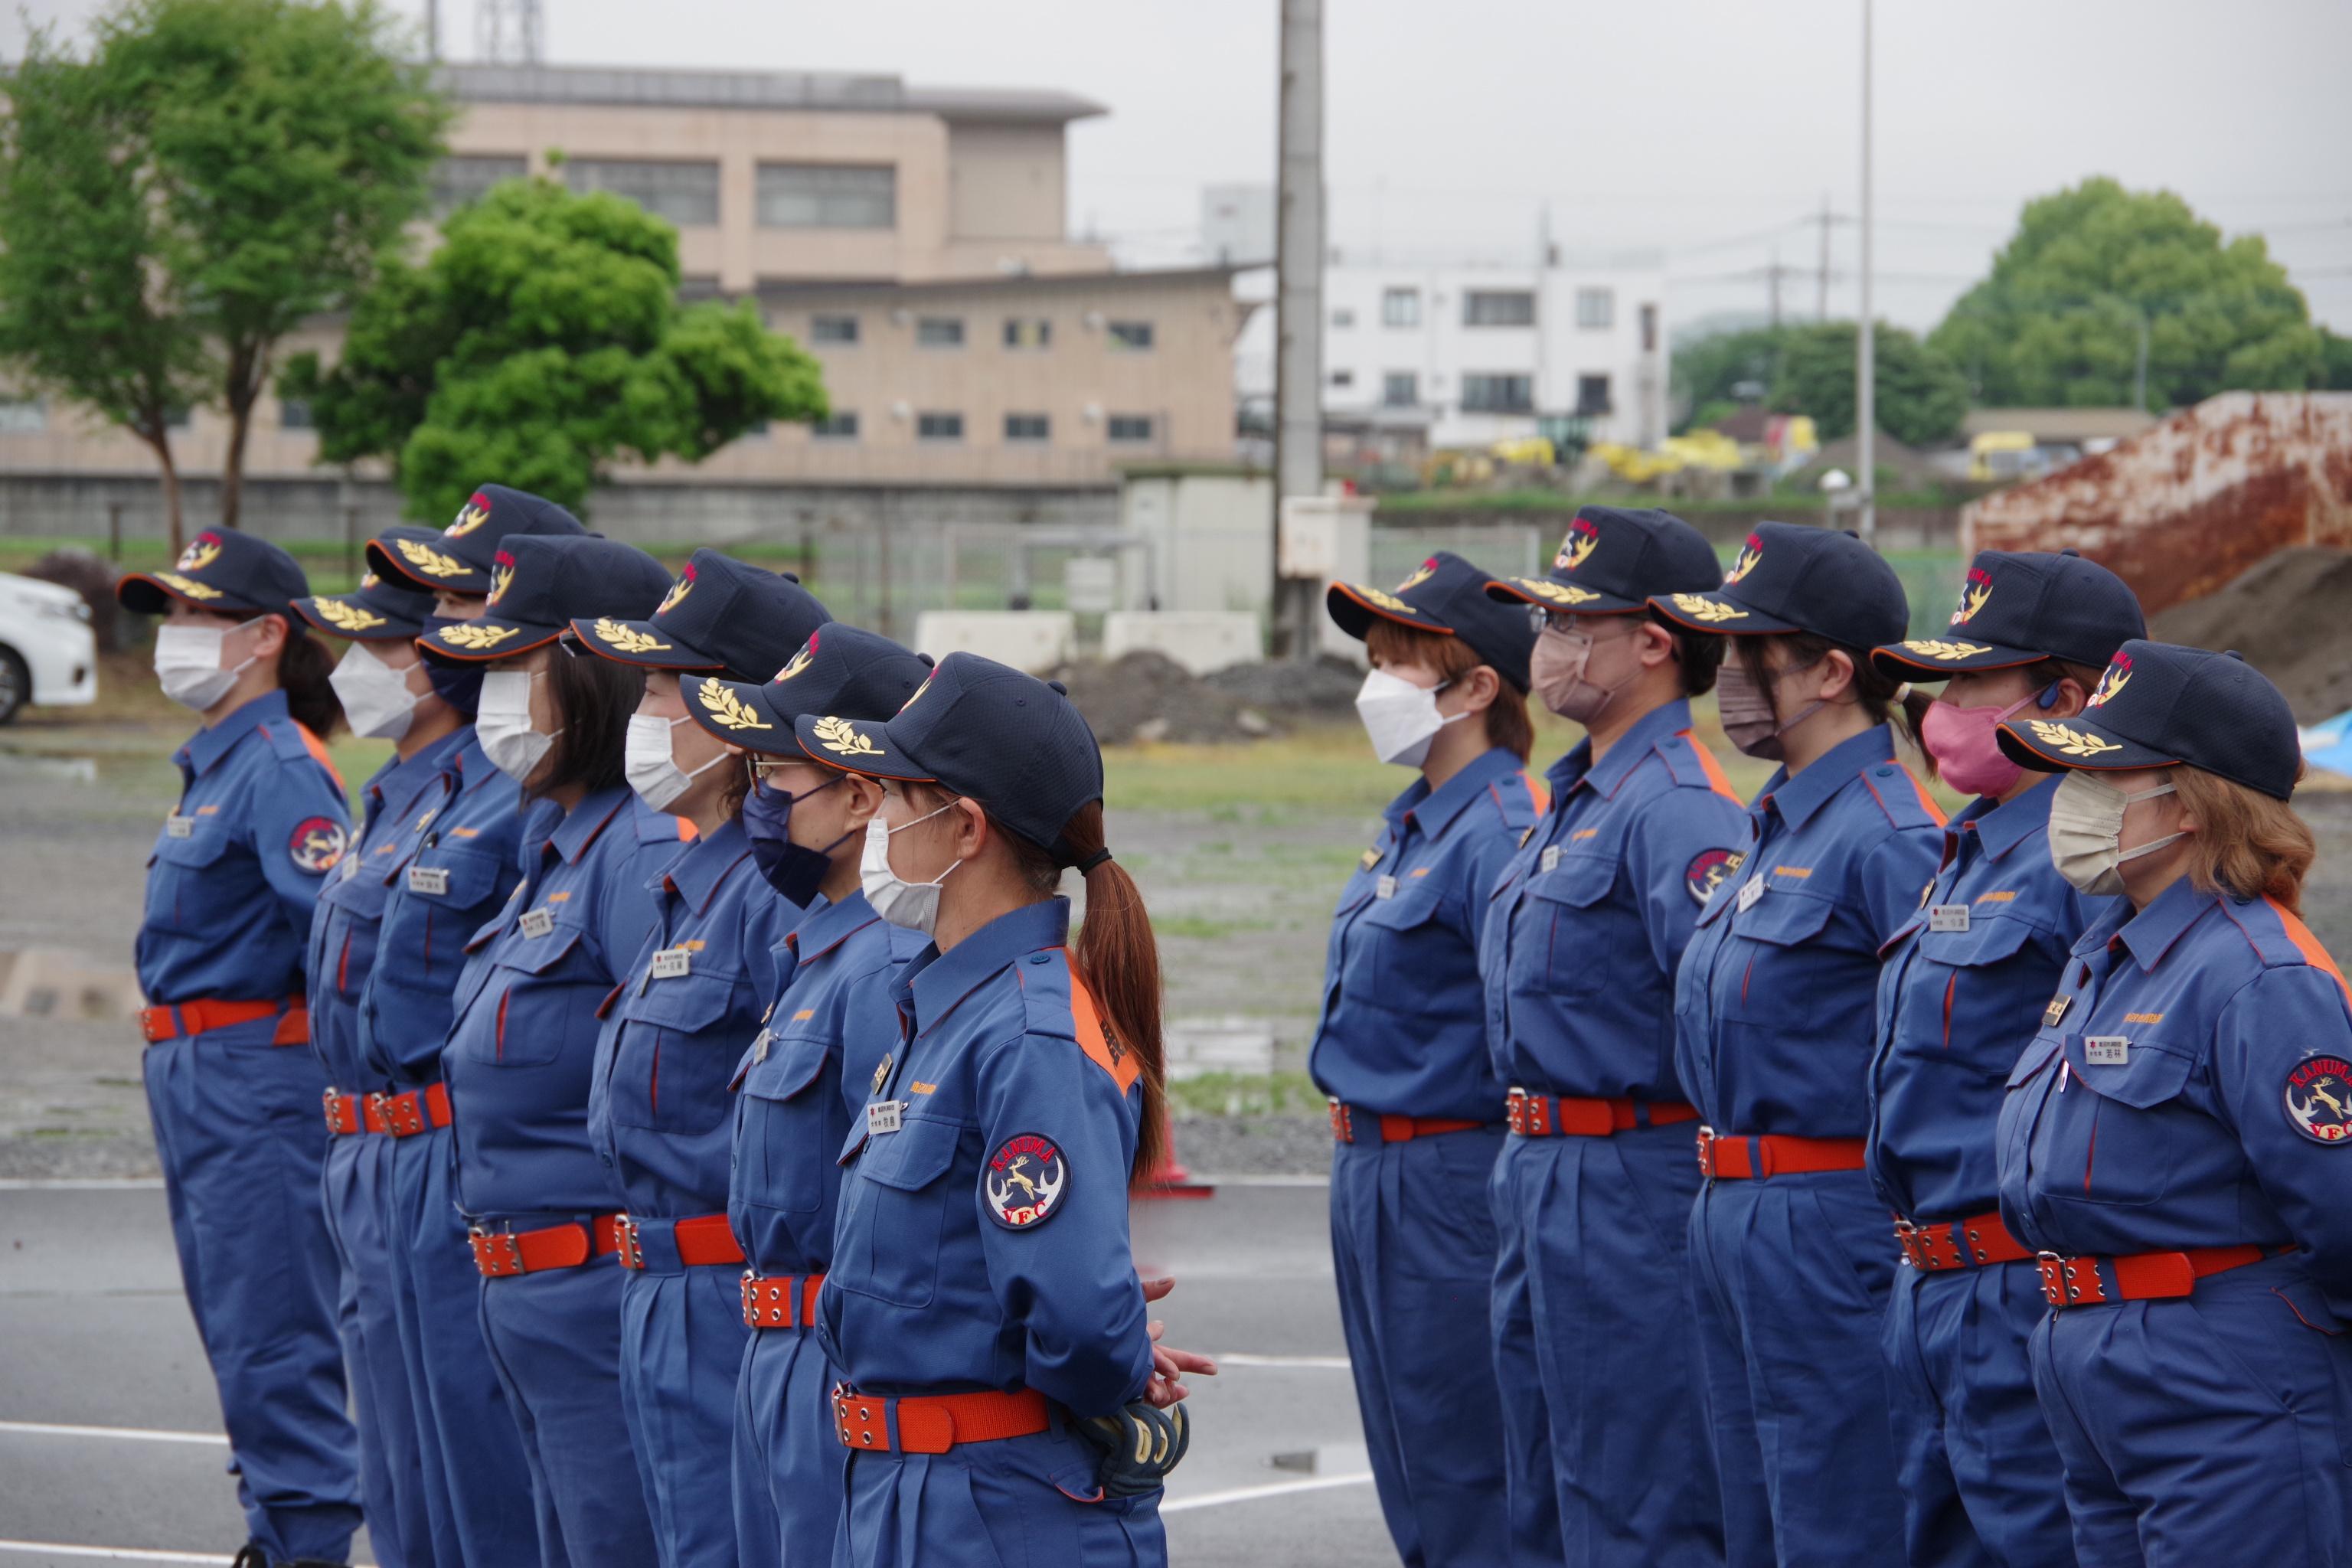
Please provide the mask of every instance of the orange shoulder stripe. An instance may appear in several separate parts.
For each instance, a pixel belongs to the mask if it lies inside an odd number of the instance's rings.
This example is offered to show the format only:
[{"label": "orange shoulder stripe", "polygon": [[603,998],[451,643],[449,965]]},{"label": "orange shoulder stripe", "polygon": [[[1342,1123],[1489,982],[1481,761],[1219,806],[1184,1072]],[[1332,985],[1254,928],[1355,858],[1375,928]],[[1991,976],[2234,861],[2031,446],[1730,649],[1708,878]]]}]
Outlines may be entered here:
[{"label": "orange shoulder stripe", "polygon": [[2310,965],[2329,974],[2345,993],[2348,1005],[2352,1005],[2352,988],[2339,966],[2302,920],[2274,899],[2266,897],[2264,900],[2277,916],[2286,935]]},{"label": "orange shoulder stripe", "polygon": [[334,783],[339,792],[349,794],[344,780],[331,760],[328,748],[319,737],[306,725],[295,720],[295,726],[310,754],[328,773]]},{"label": "orange shoulder stripe", "polygon": [[1689,742],[1709,781],[1713,792],[1737,804],[1744,805],[1711,750],[1700,741],[1694,731],[1686,730],[1676,734]]},{"label": "orange shoulder stripe", "polygon": [[1912,785],[1923,808],[1939,828],[1948,825],[1948,816],[1937,804],[1921,780],[1905,764],[1901,769],[1905,777]]},{"label": "orange shoulder stripe", "polygon": [[1112,1077],[1123,1095],[1139,1077],[1139,1066],[1130,1052],[1112,1040],[1105,1030],[1097,1004],[1082,977],[1069,949],[1061,949],[1068,967],[1071,1009],[1076,1039],[1086,1055]]},{"label": "orange shoulder stripe", "polygon": [[1518,774],[1528,789],[1535,812],[1539,816],[1547,814],[1550,802],[1550,792],[1547,781],[1530,771],[1523,768]]}]

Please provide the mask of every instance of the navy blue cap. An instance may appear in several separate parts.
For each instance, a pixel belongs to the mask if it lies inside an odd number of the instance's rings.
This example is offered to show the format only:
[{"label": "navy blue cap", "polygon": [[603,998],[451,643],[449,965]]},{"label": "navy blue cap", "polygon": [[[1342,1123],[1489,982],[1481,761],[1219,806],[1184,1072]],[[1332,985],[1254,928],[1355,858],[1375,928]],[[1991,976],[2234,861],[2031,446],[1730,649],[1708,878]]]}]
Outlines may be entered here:
[{"label": "navy blue cap", "polygon": [[1750,533],[1718,590],[1654,595],[1650,603],[1669,619],[1690,629],[1731,636],[1783,635],[1801,630],[1849,648],[1872,648],[1898,640],[1908,626],[1908,601],[1896,573],[1871,548],[1852,532],[1764,521]]},{"label": "navy blue cap", "polygon": [[605,658],[646,668],[672,670],[721,670],[740,679],[755,680],[773,670],[803,646],[811,632],[832,619],[826,608],[793,576],[752,566],[707,548],[696,551],[648,619],[576,618],[572,626],[583,646]]},{"label": "navy blue cap", "polygon": [[554,536],[515,534],[493,556],[491,586],[482,616],[437,626],[416,641],[428,657],[446,663],[501,659],[559,640],[576,617],[625,616],[642,613],[646,605],[657,602],[669,585],[669,574],[657,560],[633,546],[591,535]]},{"label": "navy blue cap", "polygon": [[2083,714],[2062,720],[2027,718],[2004,721],[1998,732],[2000,747],[2013,761],[2038,771],[2122,771],[2188,764],[2284,801],[2290,797],[2302,761],[2298,730],[2290,705],[2274,686],[2238,654],[2134,639],[2116,651]]},{"label": "navy blue cap", "polygon": [[115,585],[120,605],[137,614],[159,615],[174,598],[203,610],[287,615],[290,631],[304,629],[294,616],[294,602],[310,594],[305,573],[292,556],[280,547],[237,529],[205,530],[187,544],[172,570],[126,574]]},{"label": "navy blue cap", "polygon": [[813,758],[834,767],[881,778],[936,784],[982,804],[992,817],[1018,836],[1070,865],[1076,858],[1060,840],[1066,825],[1083,806],[1103,799],[1103,763],[1096,737],[1062,687],[966,651],[943,657],[926,680],[887,722],[838,714],[803,715],[794,726],[802,748]]},{"label": "navy blue cap", "polygon": [[447,528],[438,531],[414,525],[396,525],[368,542],[366,555],[370,569],[395,583],[467,595],[488,594],[498,551],[509,537],[519,535],[580,536],[589,532],[572,512],[553,501],[501,485],[485,484],[476,490]]},{"label": "navy blue cap", "polygon": [[1722,570],[1712,545],[1699,531],[1672,513],[1657,509],[1624,509],[1583,506],[1571,521],[1545,578],[1503,578],[1486,584],[1487,595],[1502,602],[1541,605],[1548,609],[1582,615],[1646,614],[1652,595],[1712,590],[1721,583]]},{"label": "navy blue cap", "polygon": [[2146,636],[2145,619],[2137,597],[2116,574],[2070,549],[2055,553],[1982,550],[1973,559],[1944,637],[1906,640],[1876,649],[1873,659],[1889,676],[1939,679],[1965,671],[2012,668],[2054,658],[2089,668],[2104,668],[2125,642]]},{"label": "navy blue cap", "polygon": [[687,710],[709,733],[748,750],[773,754],[803,754],[794,726],[803,715],[897,712],[928,677],[934,664],[929,655],[915,654],[882,635],[834,621],[816,628],[769,681],[761,683],[710,678],[680,685]]},{"label": "navy blue cap", "polygon": [[424,620],[435,613],[436,600],[433,593],[388,582],[373,571],[364,574],[356,592],[337,595],[320,595],[294,601],[292,607],[311,625],[333,636],[354,641],[383,642],[414,639],[422,631]]},{"label": "navy blue cap", "polygon": [[1443,550],[1430,557],[1391,593],[1366,585],[1334,583],[1327,592],[1327,608],[1333,621],[1350,637],[1362,640],[1375,618],[1432,635],[1458,637],[1522,694],[1529,687],[1529,661],[1535,637],[1525,613],[1489,597],[1486,590],[1495,576],[1461,557]]}]

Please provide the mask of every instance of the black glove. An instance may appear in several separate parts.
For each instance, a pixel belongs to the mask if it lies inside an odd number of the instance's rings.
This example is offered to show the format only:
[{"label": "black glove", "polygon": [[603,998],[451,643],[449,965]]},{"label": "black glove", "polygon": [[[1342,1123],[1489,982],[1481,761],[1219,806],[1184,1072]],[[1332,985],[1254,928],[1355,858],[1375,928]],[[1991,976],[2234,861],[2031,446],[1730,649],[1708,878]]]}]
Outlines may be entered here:
[{"label": "black glove", "polygon": [[1182,1404],[1162,1410],[1138,1400],[1113,1415],[1087,1418],[1074,1422],[1071,1428],[1103,1452],[1097,1473],[1098,1485],[1107,1498],[1129,1498],[1158,1491],[1190,1447],[1190,1423]]}]

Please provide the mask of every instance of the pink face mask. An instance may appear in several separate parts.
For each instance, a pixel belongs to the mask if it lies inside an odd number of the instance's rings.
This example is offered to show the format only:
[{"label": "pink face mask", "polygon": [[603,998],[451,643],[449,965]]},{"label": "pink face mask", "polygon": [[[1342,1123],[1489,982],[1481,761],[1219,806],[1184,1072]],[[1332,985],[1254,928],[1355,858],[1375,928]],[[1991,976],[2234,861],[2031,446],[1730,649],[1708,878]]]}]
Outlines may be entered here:
[{"label": "pink face mask", "polygon": [[1979,796],[1997,797],[2016,784],[2025,770],[2000,752],[1996,732],[2000,722],[2039,699],[2037,692],[2003,710],[1990,706],[1961,708],[1941,700],[1931,705],[1923,722],[1922,741],[1943,778],[1959,791]]}]

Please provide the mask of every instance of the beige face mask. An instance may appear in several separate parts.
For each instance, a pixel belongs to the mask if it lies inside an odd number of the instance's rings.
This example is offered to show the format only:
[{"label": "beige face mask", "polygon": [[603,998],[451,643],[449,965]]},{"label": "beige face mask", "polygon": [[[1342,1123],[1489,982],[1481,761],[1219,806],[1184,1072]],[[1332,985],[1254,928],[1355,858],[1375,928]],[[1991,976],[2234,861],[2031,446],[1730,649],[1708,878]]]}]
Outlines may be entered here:
[{"label": "beige face mask", "polygon": [[2053,864],[2063,879],[2087,896],[2118,896],[2126,892],[2120,865],[2158,850],[2188,836],[2179,831],[2124,852],[2120,847],[2123,817],[2129,804],[2177,793],[2172,782],[2132,794],[2083,772],[2074,770],[2062,779],[2052,799],[2048,837]]}]

